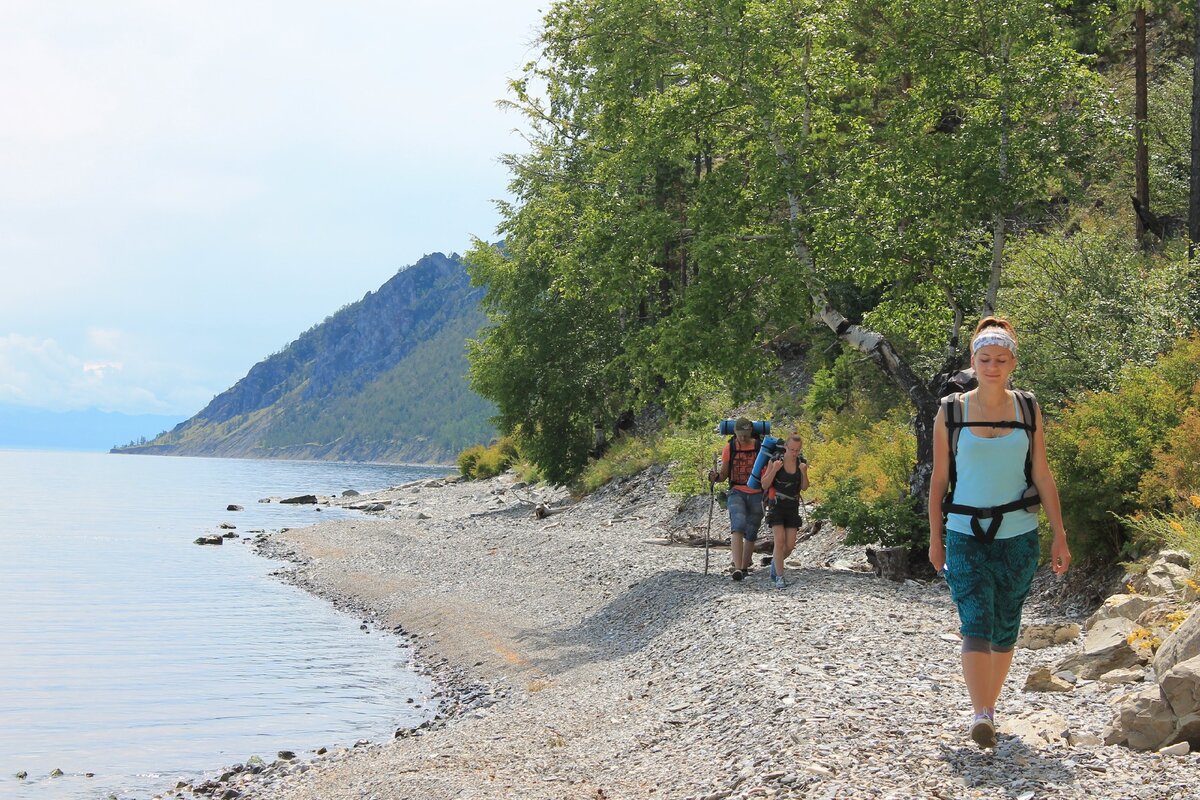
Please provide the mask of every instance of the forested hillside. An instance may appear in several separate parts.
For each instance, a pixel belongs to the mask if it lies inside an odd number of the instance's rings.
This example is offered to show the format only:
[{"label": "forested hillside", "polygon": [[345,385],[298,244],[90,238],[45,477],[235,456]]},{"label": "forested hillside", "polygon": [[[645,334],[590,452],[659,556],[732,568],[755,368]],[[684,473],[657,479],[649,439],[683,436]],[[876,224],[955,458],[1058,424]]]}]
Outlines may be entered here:
[{"label": "forested hillside", "polygon": [[479,307],[481,291],[471,288],[459,256],[436,253],[401,271],[384,285],[305,332],[286,348],[255,365],[243,379],[215,398],[195,416],[144,445],[117,449],[122,452],[166,454],[448,463],[464,447],[492,438],[492,406],[469,389],[466,380],[466,343],[485,322]]}]

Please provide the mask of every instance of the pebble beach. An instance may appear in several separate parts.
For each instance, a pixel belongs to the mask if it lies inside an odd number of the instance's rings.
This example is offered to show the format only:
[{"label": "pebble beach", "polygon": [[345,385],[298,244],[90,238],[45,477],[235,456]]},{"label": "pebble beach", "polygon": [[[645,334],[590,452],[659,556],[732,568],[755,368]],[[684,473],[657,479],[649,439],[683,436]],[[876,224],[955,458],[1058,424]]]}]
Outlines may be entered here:
[{"label": "pebble beach", "polygon": [[[398,730],[394,739],[304,752],[252,769],[235,764],[201,785],[179,788],[172,794],[293,800],[360,800],[394,798],[930,798],[1200,798],[1200,756],[1147,753],[1101,744],[1115,698],[1132,688],[1082,680],[1069,693],[1024,692],[1027,675],[1078,649],[1078,640],[1035,651],[1019,650],[998,710],[999,746],[981,751],[965,736],[971,710],[960,674],[957,618],[942,581],[896,583],[875,577],[859,548],[843,548],[836,531],[806,529],[787,566],[788,587],[776,590],[760,565],[741,583],[729,579],[728,550],[713,546],[707,575],[704,548],[679,543],[703,535],[709,499],[682,501],[666,492],[667,473],[654,468],[574,501],[562,489],[522,486],[511,474],[480,482],[428,480],[332,502],[372,509],[369,518],[331,522],[260,537],[259,550],[282,561],[278,575],[361,617],[368,634],[406,636],[438,688],[438,716],[417,730]],[[1060,601],[1027,607],[1026,624],[1082,622],[1091,607]],[[718,507],[712,522],[713,541],[728,540],[727,519]]]}]

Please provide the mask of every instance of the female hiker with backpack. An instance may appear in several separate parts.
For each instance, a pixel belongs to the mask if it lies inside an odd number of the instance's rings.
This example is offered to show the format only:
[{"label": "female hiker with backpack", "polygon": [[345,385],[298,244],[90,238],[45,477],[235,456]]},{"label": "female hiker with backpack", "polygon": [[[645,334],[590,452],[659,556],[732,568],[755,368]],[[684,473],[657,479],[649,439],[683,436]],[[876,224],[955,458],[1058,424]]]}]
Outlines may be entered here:
[{"label": "female hiker with backpack", "polygon": [[785,588],[784,563],[795,547],[799,528],[801,524],[800,493],[809,487],[808,466],[802,454],[803,441],[799,433],[794,433],[786,440],[783,454],[771,460],[763,471],[762,484],[773,504],[767,516],[767,523],[774,533],[774,548],[770,575],[775,587],[779,589]]},{"label": "female hiker with backpack", "polygon": [[1040,411],[1031,394],[1008,389],[1010,377],[1017,363],[1017,333],[1006,319],[989,316],[979,322],[970,346],[978,387],[944,399],[935,420],[933,470],[929,494],[930,560],[935,569],[944,573],[960,618],[962,669],[973,709],[969,735],[981,747],[996,747],[995,707],[1010,667],[1024,603],[1040,556],[1037,505],[1044,507],[1052,530],[1051,565],[1055,575],[1064,575],[1071,561],[1056,484],[1048,465]]}]

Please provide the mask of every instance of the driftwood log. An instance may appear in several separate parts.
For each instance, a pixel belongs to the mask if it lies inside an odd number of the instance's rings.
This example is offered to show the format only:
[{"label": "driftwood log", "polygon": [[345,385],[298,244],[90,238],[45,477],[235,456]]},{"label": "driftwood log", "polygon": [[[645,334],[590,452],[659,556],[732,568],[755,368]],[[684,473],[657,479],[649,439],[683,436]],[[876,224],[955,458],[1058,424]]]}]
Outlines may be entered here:
[{"label": "driftwood log", "polygon": [[[797,543],[802,542],[812,537],[823,528],[826,520],[814,519],[799,530],[797,537]],[[681,537],[677,540],[670,536],[671,542],[694,547],[704,547],[705,538],[702,532]],[[709,540],[710,547],[728,547],[731,543],[727,533],[723,532],[719,535],[713,534]],[[759,537],[754,552],[763,553],[771,552],[773,548],[773,539]],[[699,527],[699,531],[703,531],[703,527]]]}]

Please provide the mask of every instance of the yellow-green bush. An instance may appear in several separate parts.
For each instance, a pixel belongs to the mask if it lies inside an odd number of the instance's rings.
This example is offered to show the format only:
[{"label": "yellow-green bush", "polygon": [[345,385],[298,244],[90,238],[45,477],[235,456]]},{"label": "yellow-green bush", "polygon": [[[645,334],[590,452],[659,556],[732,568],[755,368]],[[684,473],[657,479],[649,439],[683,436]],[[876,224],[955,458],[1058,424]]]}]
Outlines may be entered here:
[{"label": "yellow-green bush", "polygon": [[460,474],[465,478],[472,478],[476,464],[480,456],[484,453],[485,449],[483,445],[476,444],[460,452],[457,458],[457,464]]},{"label": "yellow-green bush", "polygon": [[1137,513],[1164,510],[1143,504],[1162,502],[1190,474],[1191,464],[1173,470],[1174,459],[1183,458],[1194,445],[1190,409],[1200,408],[1200,337],[1182,341],[1152,367],[1126,369],[1116,391],[1089,393],[1066,407],[1058,423],[1047,426],[1048,455],[1057,480],[1066,525],[1076,554],[1112,557],[1130,542],[1130,529],[1123,521]]},{"label": "yellow-green bush", "polygon": [[706,494],[709,490],[707,471],[715,466],[715,460],[724,438],[716,436],[710,430],[696,430],[676,429],[668,433],[664,438],[662,445],[665,457],[672,465],[669,491],[684,496]]},{"label": "yellow-green bush", "polygon": [[657,439],[652,440],[631,436],[626,436],[618,439],[602,457],[589,463],[580,477],[578,483],[579,489],[585,493],[591,492],[614,479],[633,475],[656,463],[664,463],[667,459],[657,446]]},{"label": "yellow-green bush", "polygon": [[493,477],[502,473],[519,460],[520,456],[512,437],[502,437],[488,447],[475,445],[461,452],[456,460],[461,476],[470,479],[479,480]]},{"label": "yellow-green bush", "polygon": [[1163,445],[1154,452],[1154,466],[1142,479],[1139,487],[1141,505],[1147,509],[1163,508],[1182,513],[1188,510],[1194,487],[1200,487],[1200,409],[1193,408],[1186,412],[1180,424],[1165,435]]},{"label": "yellow-green bush", "polygon": [[859,485],[859,495],[863,501],[869,502],[907,492],[909,475],[916,460],[916,439],[906,417],[896,411],[887,418],[872,422],[853,416],[826,414],[804,448],[809,465],[811,498],[820,501],[838,485],[855,479]]}]

